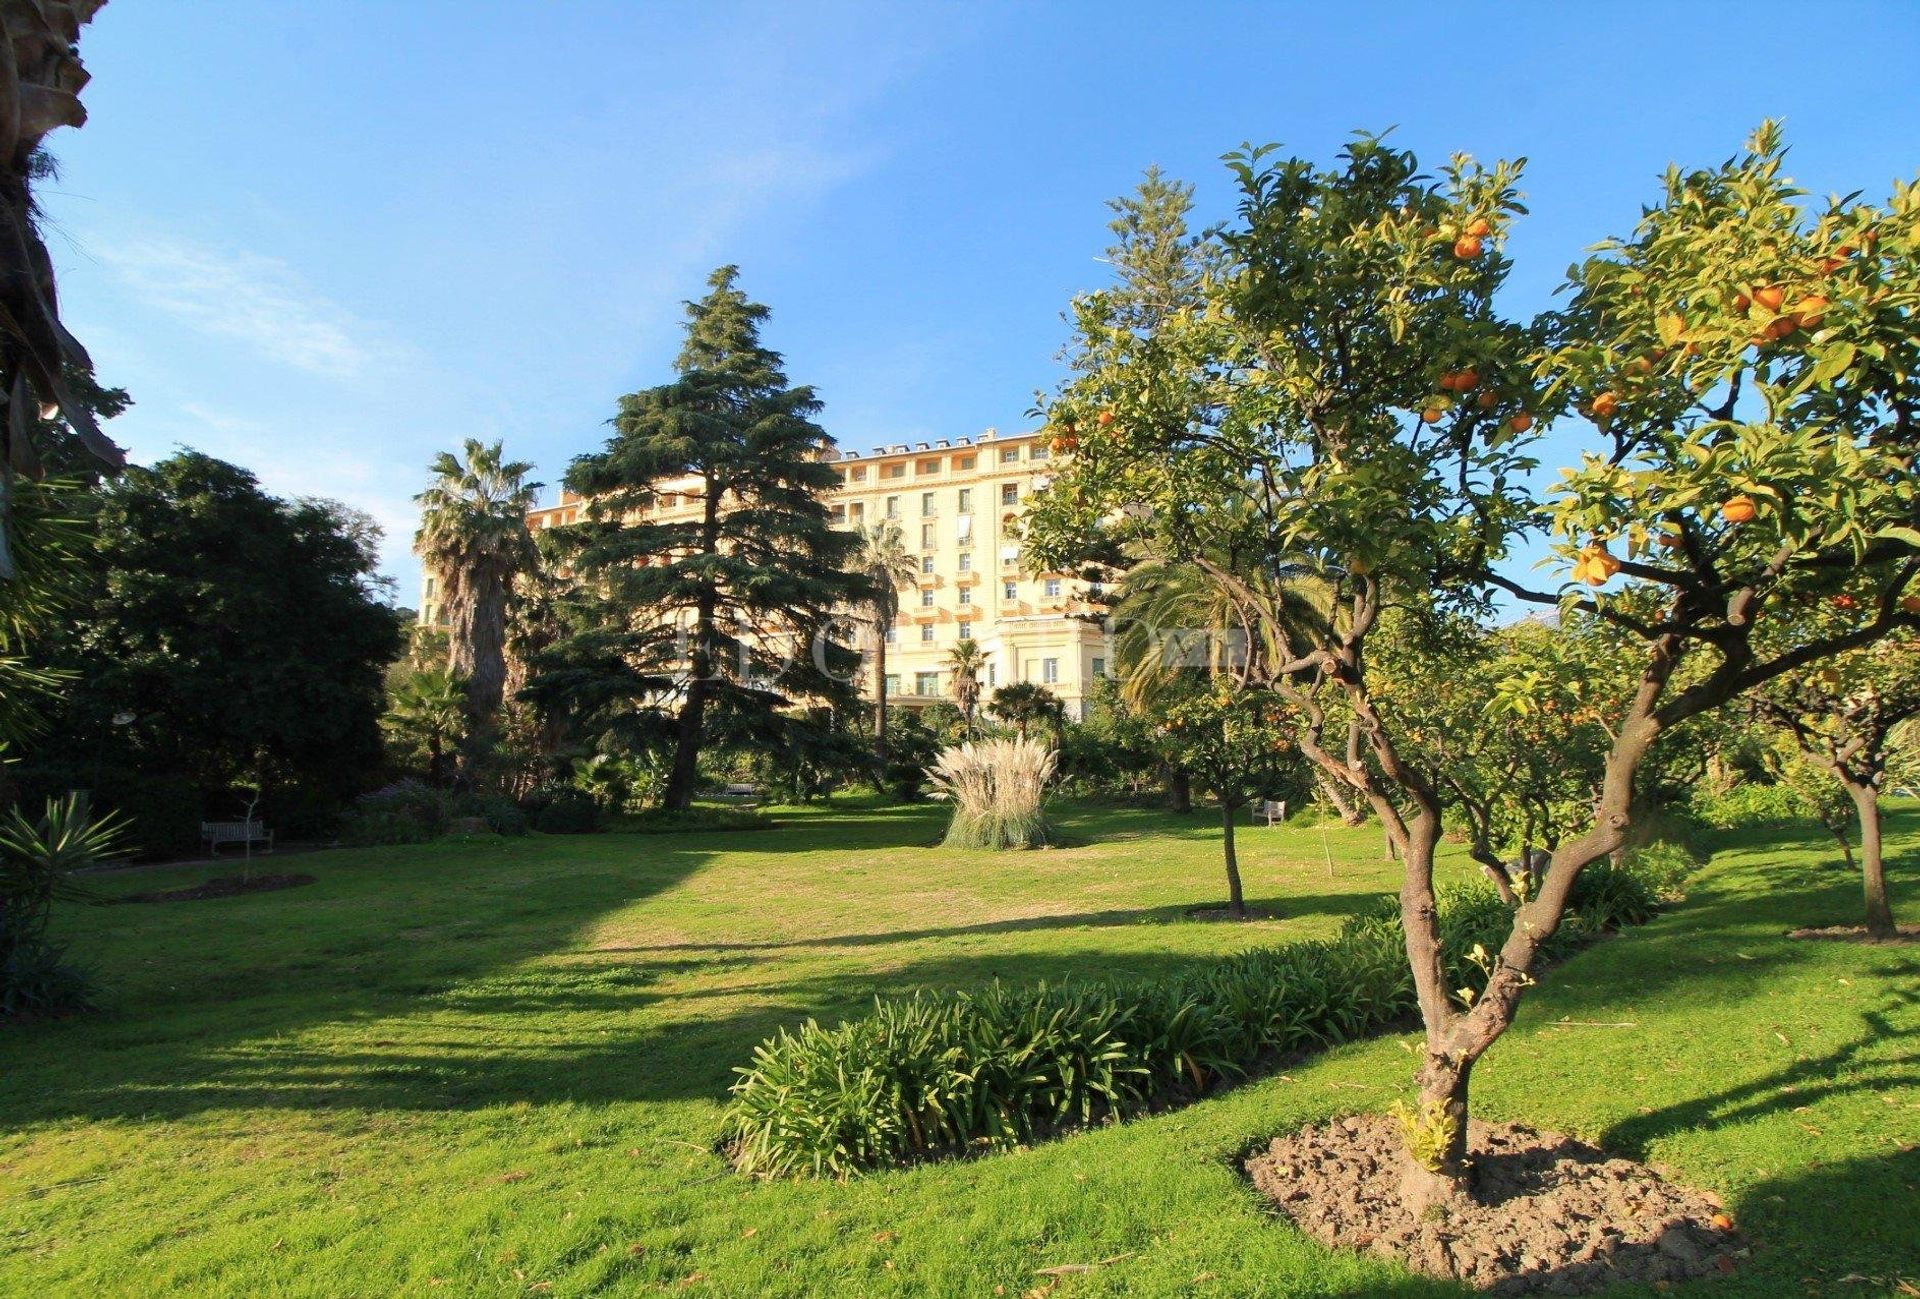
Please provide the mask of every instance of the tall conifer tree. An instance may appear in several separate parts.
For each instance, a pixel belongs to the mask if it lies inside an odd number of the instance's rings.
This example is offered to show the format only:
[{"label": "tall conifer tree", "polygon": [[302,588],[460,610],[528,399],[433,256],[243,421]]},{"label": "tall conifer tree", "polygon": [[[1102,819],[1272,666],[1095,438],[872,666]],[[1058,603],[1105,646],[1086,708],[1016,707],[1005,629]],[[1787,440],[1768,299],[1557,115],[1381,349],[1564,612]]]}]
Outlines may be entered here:
[{"label": "tall conifer tree", "polygon": [[[839,481],[827,458],[835,443],[813,419],[822,407],[811,387],[790,385],[780,355],[761,344],[758,330],[770,312],[736,288],[737,267],[715,270],[707,297],[689,304],[686,338],[671,382],[623,397],[605,450],[573,461],[566,486],[589,499],[586,521],[575,528],[570,563],[585,598],[577,631],[547,658],[553,669],[527,693],[550,703],[583,703],[603,716],[631,705],[653,712],[673,755],[662,803],[685,809],[694,794],[701,745],[723,729],[731,737],[775,733],[778,710],[798,699],[849,703],[857,657],[836,636],[837,619],[868,596],[866,579],[849,571],[858,538],[832,529],[826,497]],[[699,509],[691,518],[662,520],[656,507],[667,492],[691,500]]]}]

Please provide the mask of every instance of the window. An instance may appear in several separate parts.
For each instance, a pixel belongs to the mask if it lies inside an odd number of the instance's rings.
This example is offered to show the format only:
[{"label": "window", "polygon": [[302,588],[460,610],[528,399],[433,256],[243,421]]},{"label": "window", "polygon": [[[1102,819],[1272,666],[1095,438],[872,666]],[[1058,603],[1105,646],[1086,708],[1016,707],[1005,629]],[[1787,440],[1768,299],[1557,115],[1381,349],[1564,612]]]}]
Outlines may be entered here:
[{"label": "window", "polygon": [[962,552],[958,558],[958,567],[959,571],[964,572],[971,571],[973,557],[971,552]]},{"label": "window", "polygon": [[1036,443],[1030,450],[1029,459],[1037,461],[1042,461],[1050,458],[1050,451],[1045,445]]},{"label": "window", "polygon": [[1059,659],[1052,657],[1042,659],[1042,682],[1046,684],[1056,684],[1059,680]]},{"label": "window", "polygon": [[966,471],[974,470],[976,463],[976,458],[972,455],[957,457],[954,463],[955,470]]},{"label": "window", "polygon": [[1001,449],[1000,456],[1000,462],[1004,464],[1019,462],[1019,447],[1009,447]]},{"label": "window", "polygon": [[931,548],[935,545],[934,530],[934,525],[929,523],[922,526],[921,533],[921,545],[923,549]]},{"label": "window", "polygon": [[924,696],[930,696],[938,693],[938,671],[925,671],[915,673],[915,693]]},{"label": "window", "polygon": [[898,644],[897,628],[889,626],[886,631],[885,639],[888,644]]},{"label": "window", "polygon": [[991,686],[997,685],[997,664],[990,662],[988,666],[988,685]]},{"label": "window", "polygon": [[935,593],[930,589],[921,591],[921,598],[920,603],[922,608],[930,608],[934,607],[935,599]]},{"label": "window", "polygon": [[867,478],[867,466],[857,466],[852,468],[848,476],[850,482],[865,482]]},{"label": "window", "polygon": [[921,517],[926,518],[934,517],[936,512],[935,505],[935,492],[926,492],[921,494]]},{"label": "window", "polygon": [[1018,503],[1018,485],[1013,483],[1001,484],[1000,499],[1002,505],[1013,505]]},{"label": "window", "polygon": [[922,555],[920,562],[920,572],[924,575],[930,575],[934,573],[935,569],[935,557],[932,555]]},{"label": "window", "polygon": [[1096,679],[1104,678],[1106,674],[1106,661],[1104,657],[1096,656],[1091,659],[1091,676]]},{"label": "window", "polygon": [[959,489],[957,503],[957,512],[961,514],[970,514],[972,507],[972,488],[967,488]]},{"label": "window", "polygon": [[886,692],[890,695],[899,695],[901,679],[898,673],[888,673],[885,677]]},{"label": "window", "polygon": [[958,623],[958,635],[960,639],[971,639],[973,635],[973,623],[969,621],[962,621]]},{"label": "window", "polygon": [[940,463],[938,459],[922,459],[916,463],[916,476],[937,475],[940,469]]},{"label": "window", "polygon": [[904,478],[906,469],[905,463],[896,463],[886,467],[884,475],[888,478]]},{"label": "window", "polygon": [[1008,581],[1003,584],[1003,599],[1007,601],[1015,601],[1017,598],[1017,583],[1013,581]]},{"label": "window", "polygon": [[930,623],[921,627],[921,638],[922,643],[930,643],[934,641],[935,637],[935,628]]},{"label": "window", "polygon": [[847,507],[844,505],[836,505],[832,507],[832,518],[833,522],[843,524],[847,521]]},{"label": "window", "polygon": [[850,512],[851,518],[857,521],[865,518],[865,502],[855,502],[850,507]]},{"label": "window", "polygon": [[1061,579],[1056,578],[1046,578],[1043,583],[1043,595],[1048,598],[1056,598],[1061,595],[1062,587]]},{"label": "window", "polygon": [[[435,581],[433,577],[429,576],[424,578],[423,587],[423,596],[428,598],[432,597],[434,591]],[[961,566],[965,567],[965,563]]]},{"label": "window", "polygon": [[885,503],[885,518],[890,519],[899,519],[899,496],[888,496]]},{"label": "window", "polygon": [[971,605],[972,601],[972,590],[968,587],[962,587],[958,593],[958,603],[963,606]]}]

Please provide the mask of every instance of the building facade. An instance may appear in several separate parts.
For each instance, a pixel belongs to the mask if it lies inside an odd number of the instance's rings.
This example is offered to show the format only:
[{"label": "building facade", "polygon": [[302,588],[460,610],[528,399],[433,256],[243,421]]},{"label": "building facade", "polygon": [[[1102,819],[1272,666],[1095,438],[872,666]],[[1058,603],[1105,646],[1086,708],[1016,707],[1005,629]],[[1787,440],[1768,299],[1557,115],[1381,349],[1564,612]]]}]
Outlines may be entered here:
[{"label": "building facade", "polygon": [[[892,521],[920,567],[913,586],[900,591],[901,612],[887,635],[888,702],[918,708],[948,698],[953,679],[948,654],[964,638],[977,642],[986,657],[980,678],[983,694],[1018,680],[1042,685],[1063,700],[1070,717],[1082,717],[1095,680],[1106,674],[1112,656],[1102,620],[1101,591],[1062,573],[1028,571],[1023,565],[1016,527],[1030,494],[1046,484],[1052,458],[1047,439],[1036,432],[1004,436],[991,429],[974,438],[891,445],[866,454],[836,451],[833,462],[842,482],[829,500],[835,526],[850,529]],[[584,508],[581,499],[562,490],[557,504],[529,512],[529,525],[537,529],[575,522]],[[692,518],[699,512],[698,499],[668,483],[652,508],[661,520]],[[423,585],[422,621],[435,622],[438,616],[430,575]],[[862,692],[871,690],[871,672],[862,674]]]}]

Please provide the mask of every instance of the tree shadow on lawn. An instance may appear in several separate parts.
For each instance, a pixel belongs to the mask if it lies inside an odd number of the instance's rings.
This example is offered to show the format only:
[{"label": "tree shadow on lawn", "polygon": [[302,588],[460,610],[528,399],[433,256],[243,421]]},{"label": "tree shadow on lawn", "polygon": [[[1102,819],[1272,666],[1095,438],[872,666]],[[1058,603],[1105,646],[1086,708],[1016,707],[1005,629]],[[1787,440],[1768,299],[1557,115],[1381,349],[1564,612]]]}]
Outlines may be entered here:
[{"label": "tree shadow on lawn", "polygon": [[[887,930],[802,938],[739,942],[693,942],[596,946],[593,951],[612,954],[644,954],[681,951],[748,952],[832,948],[854,948],[975,935],[1199,923],[1188,914],[1197,907],[1222,907],[1224,902],[1203,900],[1155,906],[1043,915],[961,925],[905,930]],[[1310,916],[1348,917],[1371,909],[1380,895],[1362,892],[1315,894],[1283,894],[1248,900],[1247,932],[1270,942],[1293,941],[1290,935],[1275,926]]]},{"label": "tree shadow on lawn", "polygon": [[[1920,992],[1895,987],[1879,1009],[1860,1013],[1867,1031],[1819,1055],[1803,1057],[1786,1066],[1719,1091],[1698,1096],[1617,1123],[1604,1134],[1603,1145],[1643,1160],[1656,1140],[1678,1133],[1730,1127],[1766,1116],[1792,1112],[1825,1099],[1864,1092],[1879,1093],[1895,1087],[1920,1087],[1920,1020],[1896,1026],[1894,1019],[1903,1010],[1920,1009]],[[1888,1050],[1898,1044],[1915,1044],[1892,1055],[1866,1056],[1867,1052]]]}]

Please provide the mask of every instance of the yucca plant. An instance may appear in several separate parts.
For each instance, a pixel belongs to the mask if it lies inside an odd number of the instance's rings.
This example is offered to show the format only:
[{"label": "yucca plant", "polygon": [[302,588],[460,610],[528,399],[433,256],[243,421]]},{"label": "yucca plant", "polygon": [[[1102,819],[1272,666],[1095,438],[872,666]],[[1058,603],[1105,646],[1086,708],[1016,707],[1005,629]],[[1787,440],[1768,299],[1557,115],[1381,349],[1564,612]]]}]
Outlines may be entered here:
[{"label": "yucca plant", "polygon": [[955,813],[944,841],[947,846],[994,850],[1044,847],[1052,839],[1044,811],[1044,798],[1057,761],[1057,752],[1043,742],[1025,737],[965,743],[942,751],[927,775],[937,797],[950,799]]},{"label": "yucca plant", "polygon": [[0,1013],[27,1009],[46,1011],[79,1008],[87,1003],[84,975],[61,962],[59,950],[48,943],[45,936],[53,905],[58,900],[89,900],[93,895],[75,880],[75,873],[112,857],[125,827],[116,816],[95,819],[86,796],[76,793],[47,801],[43,817],[32,822],[16,807],[0,818]]}]

